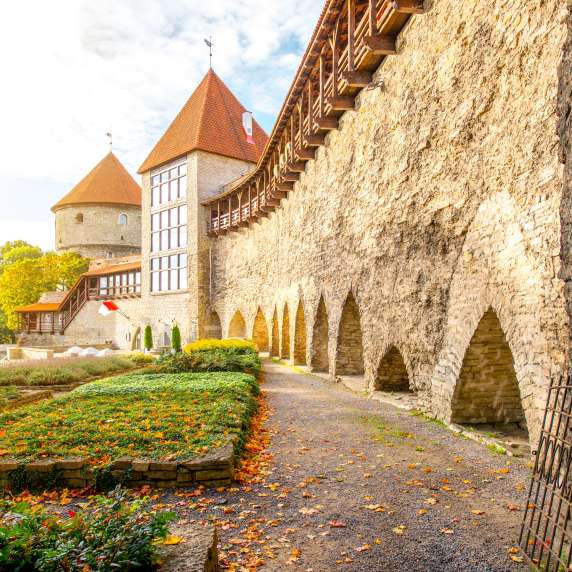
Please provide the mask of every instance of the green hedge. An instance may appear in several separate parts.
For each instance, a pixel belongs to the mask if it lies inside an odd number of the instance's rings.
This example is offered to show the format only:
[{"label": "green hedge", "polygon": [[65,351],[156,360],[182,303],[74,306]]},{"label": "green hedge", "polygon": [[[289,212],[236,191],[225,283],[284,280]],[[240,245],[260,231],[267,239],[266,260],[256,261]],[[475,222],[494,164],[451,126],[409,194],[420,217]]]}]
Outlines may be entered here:
[{"label": "green hedge", "polygon": [[256,399],[259,389],[255,378],[249,375],[236,373],[213,373],[207,374],[149,375],[134,375],[118,377],[86,384],[57,399],[28,406],[0,415],[0,457],[29,461],[40,458],[88,457],[94,466],[104,467],[117,457],[126,456],[153,459],[186,460],[223,444],[231,436],[235,436],[239,452],[248,431],[251,417],[256,408]]},{"label": "green hedge", "polygon": [[126,357],[119,356],[96,358],[60,358],[45,360],[30,360],[20,364],[0,367],[0,386],[17,385],[17,386],[36,385],[46,386],[71,383],[84,381],[94,377],[106,375],[110,373],[126,371],[135,368],[136,364]]}]

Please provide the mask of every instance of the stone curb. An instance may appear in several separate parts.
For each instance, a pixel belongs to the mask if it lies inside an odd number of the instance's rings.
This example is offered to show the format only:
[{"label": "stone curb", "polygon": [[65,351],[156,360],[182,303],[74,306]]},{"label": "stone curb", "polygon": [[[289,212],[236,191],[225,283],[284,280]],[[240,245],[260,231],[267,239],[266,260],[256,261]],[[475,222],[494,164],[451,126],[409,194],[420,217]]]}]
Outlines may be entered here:
[{"label": "stone curb", "polygon": [[[195,459],[184,461],[161,461],[123,457],[116,459],[106,468],[113,480],[126,486],[138,487],[144,485],[149,485],[155,488],[164,488],[202,485],[206,487],[228,486],[232,482],[234,471],[234,445],[230,442],[223,446]],[[49,489],[62,487],[83,488],[97,484],[98,471],[91,468],[87,458],[47,459],[24,463],[15,459],[0,459],[0,489],[10,489],[18,482],[27,486]]]}]

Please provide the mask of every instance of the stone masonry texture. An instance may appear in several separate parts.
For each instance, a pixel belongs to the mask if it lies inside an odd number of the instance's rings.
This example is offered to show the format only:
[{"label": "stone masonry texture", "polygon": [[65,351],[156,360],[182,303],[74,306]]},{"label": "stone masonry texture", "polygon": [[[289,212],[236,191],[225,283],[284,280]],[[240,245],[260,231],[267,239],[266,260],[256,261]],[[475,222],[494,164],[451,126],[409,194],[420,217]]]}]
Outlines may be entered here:
[{"label": "stone masonry texture", "polygon": [[[499,322],[501,334],[489,336],[496,347],[481,348],[486,362],[496,355],[511,357],[502,375],[510,377],[512,366],[515,384],[502,390],[513,403],[504,403],[505,410],[523,411],[533,441],[538,435],[549,379],[564,371],[568,350],[568,316],[564,287],[571,273],[561,265],[570,255],[570,203],[558,152],[558,92],[569,101],[560,112],[560,154],[570,178],[570,62],[562,62],[567,29],[568,5],[557,0],[479,0],[472,2],[437,0],[426,2],[427,14],[414,17],[398,39],[399,56],[388,58],[375,74],[385,88],[361,91],[354,110],[343,115],[339,130],[331,132],[288,198],[269,218],[210,241],[213,276],[212,306],[220,317],[224,336],[237,310],[244,316],[250,337],[259,306],[270,328],[270,347],[284,355],[284,340],[301,339],[295,324],[305,323],[308,361],[323,369],[323,352],[327,344],[330,375],[358,373],[362,361],[368,388],[374,389],[381,361],[393,346],[405,362],[409,384],[427,410],[447,421],[452,417],[452,404],[471,389],[459,390],[464,359],[482,319]],[[483,379],[493,388],[495,376],[479,373],[473,380]],[[292,320],[292,311],[302,305],[305,320]],[[278,315],[278,333],[272,316]]]}]

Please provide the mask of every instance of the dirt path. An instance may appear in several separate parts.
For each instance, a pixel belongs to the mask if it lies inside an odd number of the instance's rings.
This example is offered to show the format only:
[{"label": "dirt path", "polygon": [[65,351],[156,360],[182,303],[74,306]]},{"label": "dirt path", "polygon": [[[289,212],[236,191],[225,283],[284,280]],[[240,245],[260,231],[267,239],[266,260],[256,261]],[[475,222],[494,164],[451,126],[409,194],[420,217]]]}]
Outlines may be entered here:
[{"label": "dirt path", "polygon": [[198,500],[199,505],[187,513],[189,519],[218,523],[222,558],[230,570],[251,570],[254,564],[262,570],[281,570],[286,564],[290,570],[319,571],[343,570],[368,571],[493,571],[523,570],[527,567],[511,560],[509,550],[517,543],[529,472],[523,461],[495,455],[478,443],[458,437],[437,424],[354,394],[345,388],[276,364],[267,363],[265,390],[272,413],[269,422],[273,435],[271,472],[265,483],[224,493],[212,493]]}]

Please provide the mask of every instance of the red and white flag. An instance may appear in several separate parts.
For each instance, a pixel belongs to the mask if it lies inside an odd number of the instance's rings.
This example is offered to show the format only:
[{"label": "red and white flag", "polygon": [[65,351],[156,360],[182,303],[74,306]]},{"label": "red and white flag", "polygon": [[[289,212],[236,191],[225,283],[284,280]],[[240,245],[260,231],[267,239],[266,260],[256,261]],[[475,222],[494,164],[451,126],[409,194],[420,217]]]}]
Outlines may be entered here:
[{"label": "red and white flag", "polygon": [[244,131],[245,131],[247,143],[251,144],[255,144],[253,137],[253,117],[251,112],[245,111],[242,116],[242,122]]},{"label": "red and white flag", "polygon": [[98,313],[102,315],[103,316],[107,316],[112,313],[114,312],[118,312],[119,308],[114,302],[110,301],[103,301],[98,311]]}]

